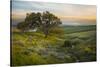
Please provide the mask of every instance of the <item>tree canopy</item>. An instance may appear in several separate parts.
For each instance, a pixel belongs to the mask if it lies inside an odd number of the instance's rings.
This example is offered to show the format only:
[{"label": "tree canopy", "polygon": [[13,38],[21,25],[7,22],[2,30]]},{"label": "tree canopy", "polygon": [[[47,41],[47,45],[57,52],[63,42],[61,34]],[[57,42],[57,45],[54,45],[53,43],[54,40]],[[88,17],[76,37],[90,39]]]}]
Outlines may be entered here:
[{"label": "tree canopy", "polygon": [[17,26],[17,28],[22,30],[23,31],[31,29],[35,29],[36,28],[41,30],[45,35],[46,38],[48,34],[49,34],[50,30],[54,28],[55,27],[57,27],[60,23],[61,25],[61,22],[59,18],[53,14],[47,11],[42,13],[39,12],[35,13],[36,12],[28,13],[27,12],[26,17],[24,21],[19,23]]}]

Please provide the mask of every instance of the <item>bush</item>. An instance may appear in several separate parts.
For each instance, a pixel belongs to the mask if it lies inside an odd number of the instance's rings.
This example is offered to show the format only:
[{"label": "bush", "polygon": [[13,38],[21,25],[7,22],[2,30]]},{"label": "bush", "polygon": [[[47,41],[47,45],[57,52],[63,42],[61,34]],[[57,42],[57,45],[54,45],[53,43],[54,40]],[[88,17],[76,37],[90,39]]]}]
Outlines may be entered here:
[{"label": "bush", "polygon": [[71,41],[69,40],[65,40],[63,45],[60,47],[72,47]]}]

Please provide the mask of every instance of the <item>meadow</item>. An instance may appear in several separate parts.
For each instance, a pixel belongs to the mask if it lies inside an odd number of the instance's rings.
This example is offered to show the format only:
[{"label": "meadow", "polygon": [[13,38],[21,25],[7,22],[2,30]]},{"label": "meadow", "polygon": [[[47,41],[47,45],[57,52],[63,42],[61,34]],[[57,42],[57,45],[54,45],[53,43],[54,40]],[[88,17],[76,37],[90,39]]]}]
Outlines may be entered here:
[{"label": "meadow", "polygon": [[89,25],[85,26],[62,26],[63,31],[62,33],[56,32],[57,33],[51,32],[50,35],[46,38],[44,38],[45,35],[41,32],[24,32],[24,33],[16,31],[12,31],[12,46],[11,44],[12,48],[12,65],[14,66],[31,65],[47,64],[51,64],[66,63],[83,62],[97,61],[96,60],[96,26],[94,25]]}]

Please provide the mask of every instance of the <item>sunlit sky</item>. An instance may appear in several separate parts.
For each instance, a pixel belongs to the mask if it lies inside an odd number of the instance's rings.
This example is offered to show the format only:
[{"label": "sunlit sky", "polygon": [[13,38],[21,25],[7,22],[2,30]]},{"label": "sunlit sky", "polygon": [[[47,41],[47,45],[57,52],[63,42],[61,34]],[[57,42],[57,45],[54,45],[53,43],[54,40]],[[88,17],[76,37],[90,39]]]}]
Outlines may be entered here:
[{"label": "sunlit sky", "polygon": [[56,3],[42,2],[26,1],[12,1],[12,23],[15,24],[24,20],[26,15],[26,13],[37,12],[39,12],[48,11],[52,13],[60,18],[63,24],[70,25],[95,25],[96,23],[96,6],[94,5],[84,5],[72,4]]}]

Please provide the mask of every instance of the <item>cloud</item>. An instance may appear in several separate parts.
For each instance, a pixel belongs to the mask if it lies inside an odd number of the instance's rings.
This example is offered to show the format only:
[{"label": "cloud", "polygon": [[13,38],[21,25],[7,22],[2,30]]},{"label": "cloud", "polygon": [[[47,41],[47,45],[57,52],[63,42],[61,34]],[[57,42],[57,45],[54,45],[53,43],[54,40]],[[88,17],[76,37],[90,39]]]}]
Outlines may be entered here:
[{"label": "cloud", "polygon": [[94,5],[82,5],[72,4],[58,3],[53,3],[41,2],[27,1],[15,1],[13,0],[12,3],[12,19],[18,21],[16,20],[24,19],[26,15],[26,13],[34,12],[38,12],[49,11],[57,16],[63,21],[70,21],[68,20],[73,21],[79,21],[81,20],[84,21],[82,20],[90,22],[92,21],[95,21],[96,19],[96,6]]}]

